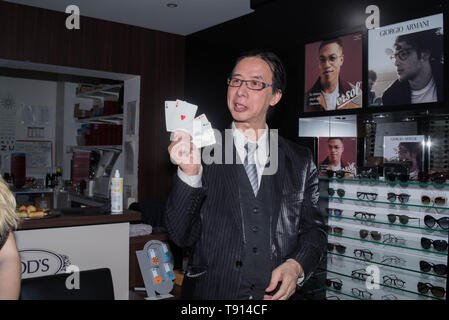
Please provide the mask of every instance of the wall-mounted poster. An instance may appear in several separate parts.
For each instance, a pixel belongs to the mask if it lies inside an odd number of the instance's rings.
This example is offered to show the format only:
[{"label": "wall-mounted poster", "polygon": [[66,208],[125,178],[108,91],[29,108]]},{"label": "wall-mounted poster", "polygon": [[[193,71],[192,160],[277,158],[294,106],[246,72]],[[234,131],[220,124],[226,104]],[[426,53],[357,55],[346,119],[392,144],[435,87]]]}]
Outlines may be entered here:
[{"label": "wall-mounted poster", "polygon": [[370,30],[368,31],[368,106],[374,106],[383,105],[387,106],[425,103],[443,101],[444,97],[443,76],[444,67],[443,46],[443,13]]},{"label": "wall-mounted poster", "polygon": [[304,112],[313,112],[337,110],[358,108],[362,108],[362,33],[358,32],[353,34],[307,44],[305,48],[305,84],[304,107]]},{"label": "wall-mounted poster", "polygon": [[342,170],[354,175],[356,174],[356,169],[357,141],[355,137],[319,137],[318,144],[318,162],[320,170],[328,170],[337,171]]},{"label": "wall-mounted poster", "polygon": [[384,163],[404,162],[408,164],[410,170],[409,171],[410,179],[417,179],[419,172],[423,169],[424,155],[424,135],[410,135],[408,136],[384,136]]}]

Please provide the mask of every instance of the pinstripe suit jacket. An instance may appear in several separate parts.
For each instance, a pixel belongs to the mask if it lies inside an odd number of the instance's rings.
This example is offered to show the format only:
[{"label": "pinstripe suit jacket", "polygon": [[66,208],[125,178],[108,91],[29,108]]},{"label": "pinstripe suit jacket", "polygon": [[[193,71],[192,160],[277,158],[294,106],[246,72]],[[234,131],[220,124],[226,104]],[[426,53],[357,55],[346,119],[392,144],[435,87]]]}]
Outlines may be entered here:
[{"label": "pinstripe suit jacket", "polygon": [[[182,299],[236,299],[241,280],[241,264],[244,245],[242,223],[243,219],[239,199],[239,188],[237,180],[237,166],[242,164],[203,164],[202,188],[193,188],[182,182],[176,174],[172,189],[168,199],[165,220],[170,239],[179,246],[192,248],[187,271],[184,277],[182,289]],[[318,207],[318,174],[310,150],[278,136],[278,169],[275,175],[273,188],[274,208],[270,222],[270,234],[271,256],[267,258],[273,269],[291,257],[299,262],[303,268],[306,280],[311,276],[326,251],[327,240],[324,219]]]}]

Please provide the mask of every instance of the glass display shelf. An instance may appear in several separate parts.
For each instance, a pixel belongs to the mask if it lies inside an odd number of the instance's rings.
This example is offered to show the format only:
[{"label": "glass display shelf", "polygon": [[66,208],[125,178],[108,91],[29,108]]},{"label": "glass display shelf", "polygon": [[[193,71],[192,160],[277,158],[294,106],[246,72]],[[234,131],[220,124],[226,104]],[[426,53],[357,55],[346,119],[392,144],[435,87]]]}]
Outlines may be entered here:
[{"label": "glass display shelf", "polygon": [[428,187],[426,186],[441,187],[449,187],[448,180],[443,184],[433,183],[424,183],[417,181],[409,181],[405,182],[397,181],[379,180],[371,179],[361,179],[353,177],[351,178],[331,178],[327,177],[319,176],[319,180],[324,180],[341,182],[370,183],[374,184],[378,183],[383,184],[389,184],[394,185],[399,184],[404,186],[405,185],[412,185],[423,186]]},{"label": "glass display shelf", "polygon": [[[337,221],[343,220],[349,222],[358,222],[353,224],[356,226],[376,226],[376,225],[380,228],[384,227],[388,227],[392,231],[398,230],[402,230],[413,231],[414,233],[427,235],[430,233],[436,232],[440,233],[444,235],[449,235],[449,230],[437,229],[419,226],[414,226],[409,224],[393,223],[381,221],[362,219],[351,217],[346,217],[343,215],[338,216],[330,215],[323,213],[324,217]],[[350,211],[344,209],[341,211]],[[421,221],[418,222],[421,223]]]},{"label": "glass display shelf", "polygon": [[[438,212],[440,210],[445,213],[449,213],[449,207],[443,206],[427,206],[420,204],[411,202],[405,203],[401,203],[397,201],[395,202],[384,201],[372,200],[365,200],[352,198],[328,196],[326,195],[320,195],[320,198],[324,199],[335,200],[343,200],[359,202],[364,203],[369,203],[387,205],[394,210],[395,206],[405,207],[413,207],[430,209],[434,209]],[[386,199],[386,195],[385,193],[385,197]]]},{"label": "glass display shelf", "polygon": [[448,255],[447,251],[443,252],[437,251],[433,249],[425,249],[414,246],[413,247],[402,245],[390,243],[382,242],[382,240],[376,241],[377,240],[362,239],[359,237],[352,237],[343,235],[329,234],[328,235],[328,236],[337,238],[338,239],[345,239],[354,240],[367,243],[375,244],[379,246],[385,246],[404,249],[419,252],[428,253],[437,255],[442,256],[448,256]]},{"label": "glass display shelf", "polygon": [[[382,283],[378,283],[380,287],[386,291],[381,294],[385,294],[397,291],[398,293],[405,294],[409,294],[416,295],[421,297],[430,298],[434,300],[439,300],[444,301],[446,295],[442,298],[435,297],[431,295],[424,294],[418,293],[420,292],[407,290],[406,289],[393,286],[386,285]],[[363,280],[338,272],[331,270],[327,269],[328,277],[329,278],[335,278],[335,274],[336,275],[343,277],[348,278],[356,282],[360,282],[362,285],[365,284],[365,280]],[[355,296],[351,295],[349,295],[355,298],[357,298]],[[339,291],[337,290],[338,291],[333,291],[334,293]],[[344,285],[346,283],[343,283],[343,287]],[[366,299],[361,299],[364,300],[368,300]],[[363,289],[366,290],[366,288]]]},{"label": "glass display shelf", "polygon": [[336,256],[354,260],[369,264],[374,264],[387,267],[401,270],[406,271],[417,273],[421,275],[430,276],[443,279],[445,280],[447,279],[447,275],[440,275],[433,273],[428,272],[424,272],[420,270],[416,270],[397,265],[383,263],[372,260],[367,260],[356,257],[345,255],[347,254],[342,254],[331,252],[327,253]]},{"label": "glass display shelf", "polygon": [[[337,294],[337,296],[341,296],[340,295],[351,298],[351,299],[362,300],[367,300],[359,297],[357,297],[352,295],[344,292],[340,290],[336,290],[331,288],[325,287],[321,287],[324,289],[329,292],[332,292],[333,294]],[[326,300],[328,300],[327,297],[326,295]],[[331,300],[330,298],[329,300]]]}]

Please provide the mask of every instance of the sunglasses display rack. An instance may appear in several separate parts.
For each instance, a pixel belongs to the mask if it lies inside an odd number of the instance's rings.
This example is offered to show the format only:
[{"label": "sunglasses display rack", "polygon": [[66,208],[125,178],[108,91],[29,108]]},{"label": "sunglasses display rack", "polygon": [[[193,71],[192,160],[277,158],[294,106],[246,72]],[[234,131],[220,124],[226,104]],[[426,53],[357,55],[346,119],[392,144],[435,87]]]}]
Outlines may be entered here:
[{"label": "sunglasses display rack", "polygon": [[325,290],[329,299],[352,300],[447,300],[447,291],[448,238],[449,216],[449,184],[410,182],[397,182],[351,178],[336,178],[320,177],[320,207],[328,224],[328,248]]},{"label": "sunglasses display rack", "polygon": [[449,120],[431,120],[428,127],[429,134],[432,138],[432,146],[433,144],[432,151],[430,157],[430,170],[448,170],[449,168],[448,160],[449,146],[448,140],[449,140]]}]

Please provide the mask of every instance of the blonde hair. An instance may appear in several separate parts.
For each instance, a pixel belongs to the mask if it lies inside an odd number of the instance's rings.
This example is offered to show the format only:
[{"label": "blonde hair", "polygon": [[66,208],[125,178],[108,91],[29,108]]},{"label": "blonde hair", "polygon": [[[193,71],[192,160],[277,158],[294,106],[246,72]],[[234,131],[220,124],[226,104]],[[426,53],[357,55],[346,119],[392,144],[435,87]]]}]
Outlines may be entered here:
[{"label": "blonde hair", "polygon": [[7,185],[0,175],[0,236],[6,237],[9,232],[17,228],[18,222],[18,216],[16,213],[16,201],[14,196],[9,189]]}]

